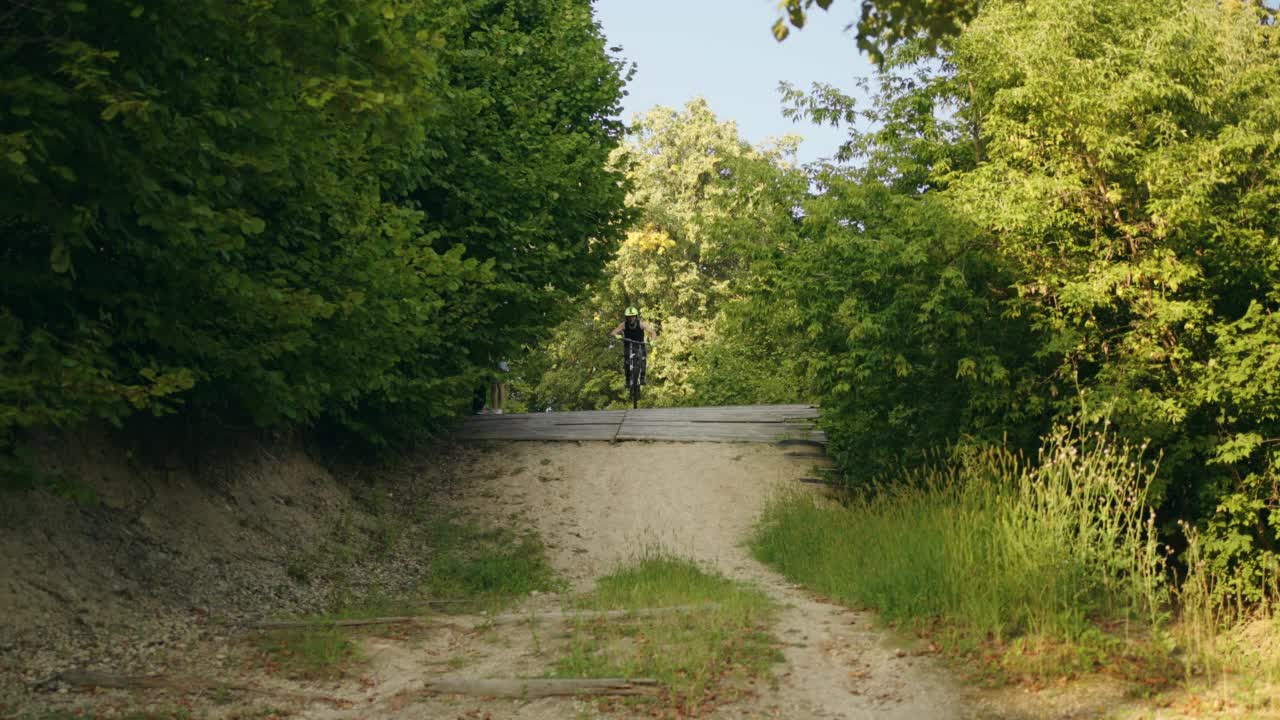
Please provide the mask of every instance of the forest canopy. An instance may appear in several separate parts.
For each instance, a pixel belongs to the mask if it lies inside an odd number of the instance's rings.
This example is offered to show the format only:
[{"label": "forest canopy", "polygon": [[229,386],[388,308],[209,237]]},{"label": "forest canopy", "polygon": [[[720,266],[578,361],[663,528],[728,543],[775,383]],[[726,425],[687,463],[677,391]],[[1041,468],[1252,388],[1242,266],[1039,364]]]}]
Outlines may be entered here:
[{"label": "forest canopy", "polygon": [[621,137],[622,62],[611,55],[586,0],[425,0],[281,2],[63,0],[47,3],[5,3],[0,15],[0,226],[6,238],[0,270],[0,445],[29,428],[69,427],[93,418],[119,423],[134,415],[177,413],[221,426],[327,426],[376,446],[410,440],[462,411],[496,362],[558,320],[565,299],[598,272],[624,220],[623,187],[605,162]]}]

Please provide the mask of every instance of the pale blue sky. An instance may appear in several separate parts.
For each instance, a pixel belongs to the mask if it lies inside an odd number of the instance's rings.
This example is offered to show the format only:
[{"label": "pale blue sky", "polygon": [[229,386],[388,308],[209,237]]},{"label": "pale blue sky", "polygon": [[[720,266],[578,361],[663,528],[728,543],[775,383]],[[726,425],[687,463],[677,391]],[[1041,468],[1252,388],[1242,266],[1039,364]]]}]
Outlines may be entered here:
[{"label": "pale blue sky", "polygon": [[798,155],[803,163],[832,155],[844,136],[844,131],[783,118],[777,86],[783,79],[806,89],[812,82],[827,82],[860,97],[853,79],[873,75],[870,63],[857,49],[851,34],[843,29],[854,19],[858,4],[851,2],[834,3],[830,12],[815,11],[809,24],[780,44],[774,40],[770,30],[777,15],[777,0],[595,0],[596,13],[610,44],[623,46],[622,56],[636,63],[637,70],[624,101],[624,120],[657,104],[679,107],[694,96],[703,95],[721,120],[735,120],[744,139],[756,144],[768,137],[794,133],[805,138]]}]

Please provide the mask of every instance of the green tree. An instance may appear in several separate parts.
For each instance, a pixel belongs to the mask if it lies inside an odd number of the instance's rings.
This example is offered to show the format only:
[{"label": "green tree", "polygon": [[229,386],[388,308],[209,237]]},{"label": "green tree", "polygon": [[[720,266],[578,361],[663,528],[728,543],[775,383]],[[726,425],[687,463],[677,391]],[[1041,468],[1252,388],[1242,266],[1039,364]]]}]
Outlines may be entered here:
[{"label": "green tree", "polygon": [[[786,89],[793,113],[840,125],[868,119],[876,130],[852,135],[840,155],[861,161],[850,191],[836,182],[806,206],[805,240],[776,261],[774,288],[751,293],[755,325],[797,339],[791,351],[821,394],[832,436],[854,470],[882,467],[888,455],[923,452],[968,434],[991,440],[1007,429],[1043,428],[1049,418],[1110,423],[1116,431],[1161,450],[1163,475],[1151,498],[1165,519],[1194,518],[1207,528],[1209,560],[1236,580],[1235,592],[1256,593],[1263,568],[1277,560],[1280,483],[1276,403],[1280,249],[1275,208],[1280,182],[1276,169],[1279,96],[1276,15],[1260,3],[1189,0],[1158,8],[1139,3],[989,1],[937,59],[926,41],[899,44],[887,56],[868,110],[827,86],[808,94]],[[972,374],[982,356],[995,371],[975,386]],[[777,309],[778,288],[789,282],[797,300]],[[921,398],[904,392],[914,378],[926,380]],[[860,271],[838,276],[819,257]],[[805,261],[805,243],[831,243]],[[954,379],[937,371],[955,362]],[[887,379],[902,367],[897,385]],[[875,437],[886,426],[899,431]]]},{"label": "green tree", "polygon": [[1001,316],[1000,307],[1009,280],[982,233],[950,212],[939,198],[905,196],[858,173],[831,168],[818,176],[822,192],[806,202],[799,238],[755,264],[751,291],[727,312],[748,342],[779,348],[775,354],[791,361],[770,367],[790,370],[804,397],[821,403],[832,452],[854,482],[865,482],[903,464],[926,461],[926,453],[956,442],[1002,442],[1027,448],[1037,440],[1045,408],[1035,392],[1027,324]]},{"label": "green tree", "polygon": [[[948,3],[930,0],[862,0],[859,19],[855,24],[857,46],[878,63],[882,62],[889,51],[898,43],[919,37],[923,38],[932,52],[940,43],[959,33],[962,27],[976,16],[981,5],[980,0],[952,0]],[[798,29],[803,28],[814,6],[827,10],[834,4],[834,0],[782,0],[779,4],[783,15],[773,25],[774,36],[781,42],[789,36],[791,27]]]},{"label": "green tree", "polygon": [[795,141],[785,137],[774,147],[755,149],[739,137],[735,124],[718,120],[704,100],[698,98],[679,111],[659,106],[635,121],[629,140],[613,162],[626,171],[631,190],[627,201],[637,215],[636,224],[609,262],[605,278],[593,286],[580,310],[542,344],[537,386],[521,388],[535,407],[598,408],[623,401],[620,350],[608,337],[627,305],[638,305],[644,318],[659,325],[662,333],[651,357],[646,402],[667,406],[701,403],[698,386],[690,380],[701,356],[717,345],[716,322],[721,307],[734,293],[734,279],[743,272],[745,253],[751,246],[766,244],[793,222],[791,199],[804,194],[805,176],[790,166]]},{"label": "green tree", "polygon": [[1052,382],[1084,397],[1086,416],[1107,418],[1136,439],[1151,438],[1164,453],[1167,478],[1166,517],[1214,517],[1225,554],[1239,558],[1276,543],[1276,469],[1271,451],[1280,429],[1261,389],[1280,385],[1271,348],[1280,338],[1270,317],[1280,306],[1280,225],[1273,211],[1280,189],[1276,162],[1280,147],[1280,87],[1273,81],[1280,62],[1274,16],[1255,3],[1186,0],[1158,8],[1139,2],[1071,2],[992,3],[957,42],[953,58],[958,74],[980,97],[986,160],[972,171],[955,177],[947,191],[953,207],[992,234],[1015,275],[1018,297],[1005,308],[1035,324],[1043,356],[1054,360]]},{"label": "green tree", "polygon": [[460,410],[491,361],[555,322],[560,301],[597,273],[623,217],[623,191],[604,163],[620,137],[621,63],[608,55],[588,3],[575,0],[458,3],[441,0],[286,2],[62,1],[11,5],[0,15],[0,187],[0,226],[8,237],[0,265],[0,443],[22,428],[68,426],[94,417],[120,422],[137,412],[183,412],[210,422],[272,426],[325,424],[377,444],[403,439],[438,425]]},{"label": "green tree", "polygon": [[[973,407],[982,426],[1042,426],[1048,417],[1107,423],[1136,442],[1150,441],[1162,452],[1164,473],[1151,498],[1167,521],[1193,517],[1208,527],[1210,559],[1239,580],[1235,590],[1256,592],[1262,566],[1275,562],[1280,501],[1275,448],[1280,434],[1270,388],[1280,386],[1276,372],[1277,228],[1274,207],[1280,187],[1274,161],[1278,150],[1275,15],[1256,3],[1179,2],[1176,7],[1085,1],[1062,2],[989,2],[940,59],[930,60],[927,46],[904,44],[889,55],[870,109],[862,111],[829,87],[808,95],[790,90],[793,111],[825,122],[846,123],[863,115],[877,130],[853,135],[841,152],[864,163],[856,175],[864,193],[883,183],[895,205],[907,198],[936,209],[955,238],[959,226],[969,226],[972,239],[918,266],[925,278],[966,255],[994,271],[968,290],[990,304],[965,304],[976,329],[999,323],[1026,328],[989,345],[1016,380]],[[970,420],[956,418],[953,433],[904,433],[906,449],[919,452],[968,430]],[[916,354],[929,347],[929,335],[914,336],[907,324],[869,344],[886,352],[904,338]],[[876,303],[876,288],[849,278],[841,282],[859,308]],[[836,410],[832,435],[844,443],[848,433],[850,413]],[[867,405],[878,413],[901,407],[891,393]],[[909,304],[915,284],[901,281],[892,299]],[[968,331],[948,341],[953,350],[985,335]],[[851,463],[874,458],[875,446],[849,455]],[[884,225],[899,232],[913,223],[905,215]],[[892,242],[881,239],[873,250],[891,252]],[[818,345],[796,351],[823,357]],[[907,397],[907,407],[929,407]]]}]

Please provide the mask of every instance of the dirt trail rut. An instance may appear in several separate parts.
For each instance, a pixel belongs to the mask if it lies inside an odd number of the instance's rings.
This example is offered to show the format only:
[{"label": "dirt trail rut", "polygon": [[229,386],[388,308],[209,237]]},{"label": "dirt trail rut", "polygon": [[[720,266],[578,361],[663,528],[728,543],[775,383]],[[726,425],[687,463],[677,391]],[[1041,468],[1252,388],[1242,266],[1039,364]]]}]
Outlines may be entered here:
[{"label": "dirt trail rut", "polygon": [[[754,560],[742,544],[768,499],[781,488],[794,486],[810,467],[770,445],[653,443],[513,443],[492,449],[477,465],[477,478],[458,501],[466,510],[495,517],[521,516],[541,533],[551,549],[552,561],[579,591],[589,589],[593,581],[650,544],[710,564],[729,577],[753,583],[783,605],[775,632],[784,644],[785,667],[779,667],[779,685],[750,707],[723,707],[714,717],[849,718],[964,718],[958,687],[928,658],[895,647],[885,634],[871,629],[871,616],[817,600]],[[567,714],[541,713],[560,701],[538,701],[510,717],[563,717]]]}]

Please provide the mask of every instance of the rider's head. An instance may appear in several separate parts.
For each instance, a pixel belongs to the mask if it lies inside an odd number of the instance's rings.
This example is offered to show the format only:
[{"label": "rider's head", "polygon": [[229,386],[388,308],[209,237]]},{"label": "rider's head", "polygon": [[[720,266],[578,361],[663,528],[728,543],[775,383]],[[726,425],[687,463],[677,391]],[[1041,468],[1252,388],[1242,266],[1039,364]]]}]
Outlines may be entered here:
[{"label": "rider's head", "polygon": [[625,312],[625,319],[628,324],[632,326],[639,322],[639,310],[634,306],[629,306]]}]

